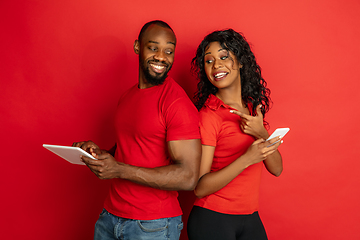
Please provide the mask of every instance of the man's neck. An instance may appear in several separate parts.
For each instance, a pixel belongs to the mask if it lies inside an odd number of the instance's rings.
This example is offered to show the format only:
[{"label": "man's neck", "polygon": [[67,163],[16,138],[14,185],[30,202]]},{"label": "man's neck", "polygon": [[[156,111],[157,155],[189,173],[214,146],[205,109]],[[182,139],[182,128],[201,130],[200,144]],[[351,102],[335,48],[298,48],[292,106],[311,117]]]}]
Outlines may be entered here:
[{"label": "man's neck", "polygon": [[138,88],[140,89],[144,89],[149,88],[155,86],[149,83],[145,82],[139,80]]},{"label": "man's neck", "polygon": [[140,89],[144,89],[149,88],[163,84],[166,80],[165,80],[159,84],[155,84],[149,83],[149,81],[145,78],[144,73],[143,75],[140,71],[139,75],[139,79],[138,88]]},{"label": "man's neck", "polygon": [[140,69],[139,74],[139,79],[138,88],[140,89],[144,89],[149,88],[154,86],[153,84],[149,83],[146,79],[144,75],[141,71]]}]

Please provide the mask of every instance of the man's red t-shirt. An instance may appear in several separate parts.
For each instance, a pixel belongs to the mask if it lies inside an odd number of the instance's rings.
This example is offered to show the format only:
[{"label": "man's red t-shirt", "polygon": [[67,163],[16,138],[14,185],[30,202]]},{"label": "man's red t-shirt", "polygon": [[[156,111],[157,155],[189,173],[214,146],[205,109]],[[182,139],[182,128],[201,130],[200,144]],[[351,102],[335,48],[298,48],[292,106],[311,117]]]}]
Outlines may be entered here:
[{"label": "man's red t-shirt", "polygon": [[[175,140],[200,139],[198,119],[198,113],[194,105],[190,100],[183,89],[172,79],[168,77],[163,84],[145,89],[139,89],[137,84],[124,93],[120,99],[118,105],[115,120],[117,149],[115,155],[116,160],[123,163],[141,167],[150,168],[165,166],[172,163],[167,150],[167,142]],[[109,195],[105,201],[104,208],[111,213],[117,216],[130,219],[147,220],[179,216],[182,212],[177,198],[178,194],[177,191],[173,191],[161,190],[137,184],[127,180],[119,179],[112,179]]]},{"label": "man's red t-shirt", "polygon": [[[215,149],[211,172],[218,171],[231,163],[244,154],[250,145],[254,142],[254,138],[250,135],[244,134],[240,128],[240,116],[230,113],[231,107],[223,103],[220,99],[211,94],[204,106],[200,111],[200,126],[201,140],[203,145],[215,146]],[[239,175],[223,188],[216,192],[195,201],[195,205],[218,212],[228,214],[251,214],[258,210],[258,204],[260,180],[263,163],[259,163],[250,166],[243,171]]]}]

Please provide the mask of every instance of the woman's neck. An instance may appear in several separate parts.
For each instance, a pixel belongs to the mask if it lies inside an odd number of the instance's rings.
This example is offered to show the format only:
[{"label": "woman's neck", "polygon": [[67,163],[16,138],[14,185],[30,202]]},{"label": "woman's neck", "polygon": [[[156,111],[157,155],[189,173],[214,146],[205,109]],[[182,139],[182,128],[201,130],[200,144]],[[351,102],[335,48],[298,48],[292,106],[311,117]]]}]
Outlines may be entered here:
[{"label": "woman's neck", "polygon": [[246,107],[242,99],[241,90],[241,86],[237,87],[231,88],[218,89],[216,96],[217,97],[225,103],[225,104],[238,110],[241,110]]}]

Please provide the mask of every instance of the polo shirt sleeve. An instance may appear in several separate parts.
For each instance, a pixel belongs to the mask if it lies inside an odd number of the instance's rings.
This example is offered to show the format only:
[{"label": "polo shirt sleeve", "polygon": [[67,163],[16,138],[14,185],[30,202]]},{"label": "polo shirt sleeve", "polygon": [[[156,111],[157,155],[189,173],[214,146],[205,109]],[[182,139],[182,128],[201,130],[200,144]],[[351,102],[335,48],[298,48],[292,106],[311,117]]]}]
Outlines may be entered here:
[{"label": "polo shirt sleeve", "polygon": [[200,139],[199,124],[199,119],[198,112],[193,103],[186,97],[180,97],[173,102],[168,108],[165,114],[166,128],[166,135],[167,141],[182,140],[196,139]]},{"label": "polo shirt sleeve", "polygon": [[204,108],[200,113],[199,118],[200,118],[199,123],[200,129],[201,141],[203,145],[216,146],[217,144],[217,140],[221,127],[221,125],[219,121],[219,117],[213,111],[208,108]]}]

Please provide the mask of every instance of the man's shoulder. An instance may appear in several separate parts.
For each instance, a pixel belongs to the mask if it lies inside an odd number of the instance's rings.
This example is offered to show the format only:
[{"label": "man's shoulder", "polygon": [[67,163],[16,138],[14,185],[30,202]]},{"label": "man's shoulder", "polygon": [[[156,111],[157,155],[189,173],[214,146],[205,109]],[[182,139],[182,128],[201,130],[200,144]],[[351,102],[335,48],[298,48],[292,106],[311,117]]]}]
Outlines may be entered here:
[{"label": "man's shoulder", "polygon": [[132,92],[137,90],[138,89],[138,85],[137,83],[133,85],[128,88],[120,95],[120,99],[121,99],[130,94],[130,95],[133,94]]},{"label": "man's shoulder", "polygon": [[185,112],[192,112],[196,113],[196,116],[198,114],[197,110],[195,106],[185,91],[174,79],[170,78],[168,78],[165,86],[160,98],[160,102],[159,102],[163,107],[164,111],[170,108],[174,108],[178,110],[181,109]]},{"label": "man's shoulder", "polygon": [[181,97],[188,97],[185,91],[173,78],[169,77],[166,80],[164,87],[164,91],[167,92],[172,92],[169,95],[176,98]]}]

